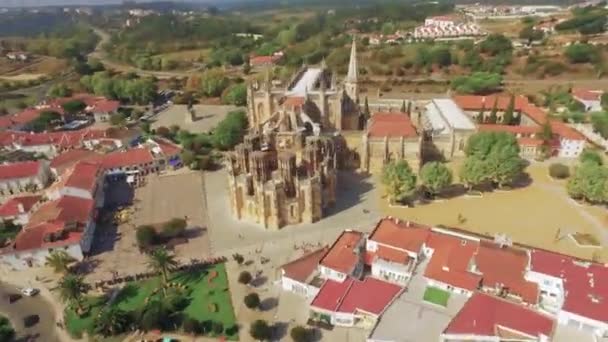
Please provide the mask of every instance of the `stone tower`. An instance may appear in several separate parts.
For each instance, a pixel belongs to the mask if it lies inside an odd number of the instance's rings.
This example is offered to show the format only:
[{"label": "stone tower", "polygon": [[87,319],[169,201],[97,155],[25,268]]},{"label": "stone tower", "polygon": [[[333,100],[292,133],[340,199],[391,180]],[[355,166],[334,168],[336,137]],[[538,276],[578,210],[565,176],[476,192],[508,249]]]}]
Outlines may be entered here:
[{"label": "stone tower", "polygon": [[357,61],[356,42],[354,38],[352,44],[348,72],[344,84],[346,93],[354,102],[358,102],[358,98],[359,94],[358,90],[358,68]]}]

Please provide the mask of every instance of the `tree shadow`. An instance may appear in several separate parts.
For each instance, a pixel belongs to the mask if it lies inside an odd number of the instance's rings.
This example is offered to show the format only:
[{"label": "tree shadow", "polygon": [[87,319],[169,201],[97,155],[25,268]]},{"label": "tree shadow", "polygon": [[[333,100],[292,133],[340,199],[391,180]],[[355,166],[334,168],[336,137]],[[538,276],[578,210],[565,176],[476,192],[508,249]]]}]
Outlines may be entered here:
[{"label": "tree shadow", "polygon": [[208,230],[207,227],[200,227],[196,226],[198,227],[191,227],[185,230],[183,237],[188,238],[186,239],[191,239],[202,236],[202,235],[207,233]]},{"label": "tree shadow", "polygon": [[270,297],[263,300],[262,300],[259,306],[260,310],[263,311],[268,311],[273,309],[277,307],[278,305],[278,298],[272,297]]},{"label": "tree shadow", "polygon": [[268,278],[267,277],[262,275],[263,276],[258,276],[253,279],[250,284],[251,286],[255,287],[259,287],[263,285],[267,282]]},{"label": "tree shadow", "polygon": [[115,298],[114,301],[119,303],[134,297],[139,293],[139,287],[134,284],[127,284],[127,285],[123,287]]},{"label": "tree shadow", "polygon": [[96,259],[92,259],[88,258],[78,263],[73,269],[75,273],[81,275],[85,275],[93,273],[97,267],[100,263],[100,261]]},{"label": "tree shadow", "polygon": [[321,330],[317,328],[313,328],[309,330],[311,331],[310,337],[310,341],[313,342],[318,342],[323,340],[323,335]]},{"label": "tree shadow", "polygon": [[282,340],[287,336],[288,332],[289,323],[287,322],[276,322],[273,324],[272,331],[272,340],[274,341],[278,341]]},{"label": "tree shadow", "polygon": [[350,171],[339,171],[338,177],[339,181],[336,190],[336,203],[331,207],[325,210],[324,217],[329,217],[348,209],[362,202],[364,195],[372,191],[373,187],[370,180],[370,176],[357,173]]},{"label": "tree shadow", "polygon": [[28,334],[24,336],[19,337],[15,339],[14,338],[14,342],[34,342],[39,340],[40,336],[40,334],[39,333],[36,333],[32,334]]}]

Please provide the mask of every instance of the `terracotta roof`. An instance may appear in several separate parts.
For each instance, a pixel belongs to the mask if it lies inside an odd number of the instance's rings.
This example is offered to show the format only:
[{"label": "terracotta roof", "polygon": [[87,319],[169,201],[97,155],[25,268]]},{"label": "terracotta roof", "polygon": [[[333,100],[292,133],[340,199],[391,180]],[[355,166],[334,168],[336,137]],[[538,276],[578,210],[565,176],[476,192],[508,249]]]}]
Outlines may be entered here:
[{"label": "terracotta roof", "polygon": [[377,316],[381,314],[385,309],[402,290],[402,287],[374,278],[369,277],[361,281],[350,278],[341,283],[331,280],[327,280],[323,285],[313,300],[310,305],[314,307],[334,312],[351,313],[358,311],[363,311]]},{"label": "terracotta roof", "polygon": [[249,60],[250,65],[254,66],[261,65],[275,64],[276,63],[283,57],[279,55],[271,55],[269,56],[251,56]]},{"label": "terracotta roof", "polygon": [[521,137],[523,138],[517,138],[518,144],[521,146],[533,146],[535,147],[544,145],[545,142],[541,139],[525,137]]},{"label": "terracotta roof", "polygon": [[477,270],[482,273],[482,282],[484,287],[503,287],[507,288],[508,292],[519,296],[526,302],[535,305],[538,301],[539,292],[537,283],[526,281],[525,275],[529,261],[528,255],[526,251],[521,249],[510,247],[501,247],[492,242],[482,240],[475,256],[475,262]]},{"label": "terracotta roof", "polygon": [[370,235],[368,239],[375,242],[403,250],[418,254],[420,252],[424,243],[428,238],[430,231],[429,227],[408,221],[402,221],[397,219],[387,218],[383,218],[378,223]]},{"label": "terracotta roof", "polygon": [[63,196],[59,199],[47,202],[40,206],[32,215],[29,220],[28,227],[32,227],[42,223],[51,221],[74,222],[83,224],[88,221],[94,208],[94,200],[71,196]]},{"label": "terracotta roof", "polygon": [[81,144],[86,141],[99,139],[106,136],[106,131],[104,130],[82,129],[82,130],[39,133],[31,133],[11,131],[5,131],[0,134],[0,139],[1,145],[8,146],[6,145],[15,144],[25,146],[54,145],[64,148],[75,147],[80,147]]},{"label": "terracotta roof", "polygon": [[526,335],[527,337],[537,338],[542,335],[549,337],[549,341],[554,333],[555,322],[551,318],[540,313],[508,301],[485,294],[476,292],[464,305],[444,330],[443,334],[459,335],[492,336],[500,337],[498,330],[500,328],[506,328],[514,332]]},{"label": "terracotta roof", "polygon": [[72,231],[66,232],[66,235],[61,239],[53,241],[45,241],[45,237],[51,234],[60,232],[65,228],[65,224],[62,222],[45,222],[23,230],[16,236],[14,246],[14,251],[22,251],[36,249],[56,247],[69,245],[79,243],[83,234],[81,231]]},{"label": "terracotta roof", "polygon": [[25,162],[19,162],[7,164],[0,165],[0,179],[4,180],[9,179],[28,178],[36,176],[39,172],[42,166],[42,161],[27,161]]},{"label": "terracotta roof", "polygon": [[376,258],[384,260],[401,264],[406,264],[409,262],[410,258],[407,252],[397,249],[391,247],[387,247],[382,245],[378,245],[376,252],[366,251],[366,256],[365,260],[367,265],[371,265]]},{"label": "terracotta roof", "polygon": [[597,263],[587,262],[583,262],[571,257],[560,254],[542,250],[531,250],[531,270],[540,273],[552,276],[563,280],[565,299],[562,310],[608,324],[608,298],[606,298],[608,291],[608,267]]},{"label": "terracotta roof", "polygon": [[93,104],[91,108],[90,107],[89,112],[96,113],[111,113],[117,111],[120,106],[120,102],[111,100],[103,99]]},{"label": "terracotta roof", "polygon": [[149,163],[153,162],[154,159],[149,149],[145,148],[136,148],[125,151],[115,152],[107,154],[100,158],[100,161],[104,169],[127,167]]},{"label": "terracotta roof", "polygon": [[58,155],[51,160],[50,165],[51,168],[56,169],[60,168],[63,169],[71,166],[80,161],[90,160],[100,156],[98,153],[87,149],[77,148],[68,150]]},{"label": "terracotta roof", "polygon": [[581,88],[575,88],[572,90],[572,94],[575,98],[586,101],[600,101],[601,97],[604,92],[603,90],[593,90]]},{"label": "terracotta roof", "polygon": [[362,258],[355,249],[361,242],[364,238],[363,233],[356,231],[345,230],[337,239],[320,261],[320,264],[336,271],[348,274],[352,271]]},{"label": "terracotta roof", "polygon": [[42,196],[36,195],[29,195],[27,196],[23,196],[15,197],[11,198],[0,206],[0,217],[12,217],[29,212],[33,208],[35,204],[39,202]]},{"label": "terracotta roof", "polygon": [[480,275],[469,272],[468,267],[478,247],[479,243],[473,240],[464,239],[442,233],[432,232],[427,241],[427,245],[434,250],[424,274],[425,277],[459,288],[471,291],[475,290],[478,286],[482,278]]},{"label": "terracotta roof", "polygon": [[282,266],[283,274],[285,277],[304,283],[308,280],[311,275],[314,274],[321,259],[326,253],[329,249],[326,247],[307,254],[297,259]]},{"label": "terracotta roof", "polygon": [[101,169],[101,164],[93,162],[79,162],[70,170],[66,171],[66,174],[62,176],[65,177],[65,181],[64,186],[71,187],[88,191],[92,194],[95,189]]},{"label": "terracotta roof", "polygon": [[154,141],[158,146],[165,157],[168,157],[175,156],[181,153],[182,149],[180,146],[173,143],[165,139],[161,138],[155,138]]},{"label": "terracotta roof", "polygon": [[405,113],[374,113],[371,118],[368,126],[367,133],[372,137],[402,137],[409,138],[418,136],[416,130],[412,124],[409,116]]}]

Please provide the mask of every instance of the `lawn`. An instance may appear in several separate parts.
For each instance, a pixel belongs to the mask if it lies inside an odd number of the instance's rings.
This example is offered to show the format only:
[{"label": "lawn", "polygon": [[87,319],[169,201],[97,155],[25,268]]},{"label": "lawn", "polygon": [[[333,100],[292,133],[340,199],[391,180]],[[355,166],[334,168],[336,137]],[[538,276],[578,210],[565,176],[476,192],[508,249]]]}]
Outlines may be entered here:
[{"label": "lawn", "polygon": [[[174,282],[187,286],[190,293],[188,294],[189,303],[183,311],[184,317],[190,317],[202,322],[206,321],[221,322],[226,330],[236,325],[236,319],[231,300],[226,271],[224,264],[217,264],[200,271],[187,271],[174,274],[169,281]],[[131,283],[125,286],[113,304],[123,310],[134,313],[144,307],[144,301],[158,286],[161,278],[154,278],[144,281]],[[86,331],[92,331],[94,320],[104,302],[97,297],[87,299],[92,307],[89,314],[82,318],[78,318],[72,310],[66,310],[67,330],[74,336],[79,336]],[[233,340],[238,340],[238,332],[232,328],[227,338]],[[209,281],[211,274],[217,272],[217,276],[211,281]]]},{"label": "lawn", "polygon": [[450,293],[441,289],[434,287],[427,287],[423,296],[423,300],[434,304],[446,307],[450,296]]}]

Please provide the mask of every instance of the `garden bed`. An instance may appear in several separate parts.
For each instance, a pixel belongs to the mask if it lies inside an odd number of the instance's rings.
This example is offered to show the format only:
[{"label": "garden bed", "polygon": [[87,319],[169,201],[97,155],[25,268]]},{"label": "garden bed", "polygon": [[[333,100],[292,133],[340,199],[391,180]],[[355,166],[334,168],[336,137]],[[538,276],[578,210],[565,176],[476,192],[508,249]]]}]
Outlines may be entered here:
[{"label": "garden bed", "polygon": [[[221,323],[226,331],[223,335],[230,340],[238,340],[238,330],[234,328],[236,324],[236,318],[231,300],[226,271],[224,263],[212,265],[202,270],[180,272],[173,274],[168,281],[187,287],[188,304],[183,310],[184,317],[189,317],[202,322],[209,321]],[[160,277],[155,277],[148,280],[131,282],[124,287],[118,295],[112,305],[129,313],[136,313],[145,306],[146,298],[160,295],[160,291],[156,292],[160,284]],[[65,319],[68,332],[75,337],[80,337],[85,332],[92,334],[95,318],[106,303],[103,297],[87,297],[87,305],[91,308],[88,314],[79,318],[72,309],[65,309]],[[209,280],[211,273],[215,275],[213,279]],[[218,337],[210,332],[209,336]],[[209,310],[213,306],[217,310]]]}]

